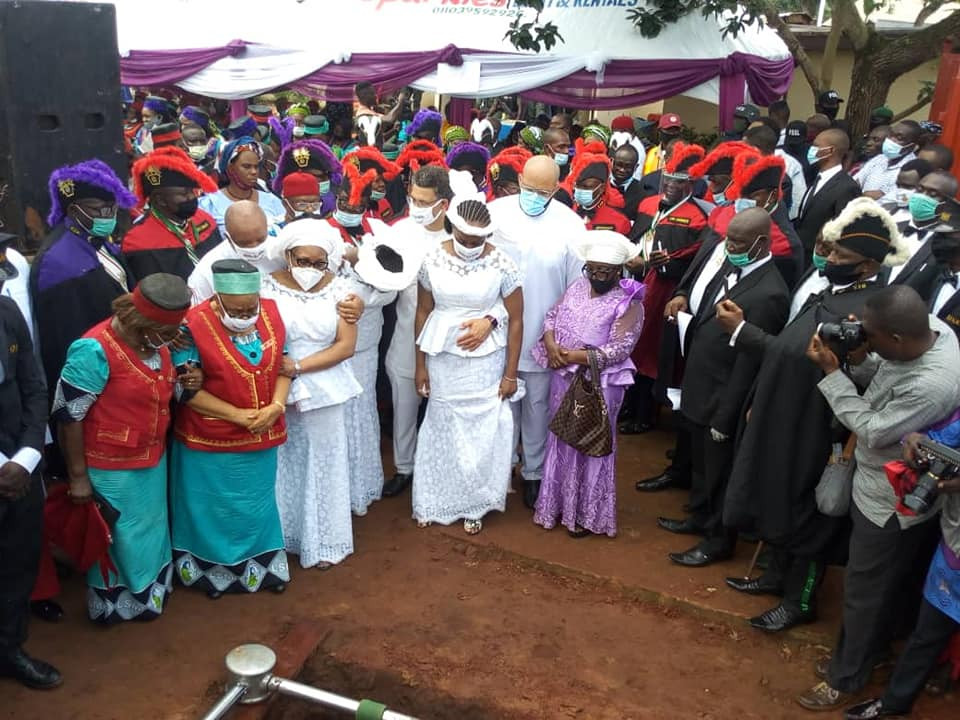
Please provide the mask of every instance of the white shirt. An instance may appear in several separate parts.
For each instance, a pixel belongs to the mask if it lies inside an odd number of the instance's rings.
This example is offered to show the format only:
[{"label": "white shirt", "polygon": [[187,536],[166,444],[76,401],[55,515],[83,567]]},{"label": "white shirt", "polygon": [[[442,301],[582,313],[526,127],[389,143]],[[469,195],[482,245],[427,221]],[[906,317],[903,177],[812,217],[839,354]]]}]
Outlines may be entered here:
[{"label": "white shirt", "polygon": [[[224,259],[237,259],[241,257],[230,241],[225,239],[204,255],[196,266],[187,280],[187,284],[192,294],[192,305],[198,305],[214,295],[213,276],[212,266],[216,261]],[[284,267],[283,263],[268,258],[267,245],[273,240],[269,237],[263,245],[265,249],[262,257],[257,260],[247,260],[253,265],[264,275],[269,274]]]},{"label": "white shirt", "polygon": [[794,157],[781,149],[777,149],[774,154],[784,159],[785,165],[785,170],[792,183],[792,192],[788,216],[792,220],[798,216],[802,200],[807,190],[807,186],[802,166]]},{"label": "white shirt", "polygon": [[519,268],[522,278],[524,303],[523,318],[523,340],[519,364],[520,372],[550,372],[535,363],[530,350],[542,337],[544,316],[561,298],[568,287],[581,276],[584,262],[576,250],[576,245],[586,232],[581,218],[569,208],[557,201],[551,201],[544,213],[536,217],[529,217],[520,208],[518,196],[508,196],[494,201],[487,206],[497,228],[491,242],[506,253]]},{"label": "white shirt", "polygon": [[[415,318],[418,300],[417,283],[416,278],[411,285],[398,293],[396,308],[396,323],[391,342],[385,357],[385,364],[398,376],[412,379],[415,375]],[[408,217],[395,223],[394,228],[420,233],[424,242],[432,249],[438,246],[449,237],[445,230],[433,231],[417,224]]]},{"label": "white shirt", "polygon": [[16,249],[8,248],[6,252],[7,258],[19,273],[15,279],[4,281],[1,294],[12,299],[18,306],[31,334],[31,339],[35,340],[35,331],[33,321],[32,303],[30,299],[29,286],[30,266],[24,257]]},{"label": "white shirt", "polygon": [[[945,282],[940,289],[932,305],[931,311],[933,315],[938,315],[944,306],[957,292],[958,288]],[[953,273],[956,282],[960,280],[960,273]],[[958,282],[958,286],[960,286],[960,282]]]},{"label": "white shirt", "polygon": [[910,152],[890,167],[888,158],[881,154],[867,161],[854,178],[861,185],[863,192],[874,191],[881,191],[885,195],[881,200],[896,202],[896,179],[903,165],[916,158],[915,154]]},{"label": "white shirt", "polygon": [[[722,300],[727,291],[731,289],[742,279],[772,260],[772,255],[768,253],[765,257],[739,269],[740,273],[732,272],[728,275],[726,286],[719,289],[714,305]],[[737,339],[742,329],[746,323],[746,320],[742,320],[732,335],[729,341],[729,347],[735,347]]]},{"label": "white shirt", "polygon": [[709,258],[692,286],[688,301],[689,312],[695,316],[698,312],[702,299],[707,287],[722,267],[725,259],[725,242],[722,241],[717,244]]},{"label": "white shirt", "polygon": [[799,313],[801,309],[811,295],[819,294],[829,286],[829,281],[819,272],[813,272],[794,292],[792,298],[788,322],[792,321]]}]

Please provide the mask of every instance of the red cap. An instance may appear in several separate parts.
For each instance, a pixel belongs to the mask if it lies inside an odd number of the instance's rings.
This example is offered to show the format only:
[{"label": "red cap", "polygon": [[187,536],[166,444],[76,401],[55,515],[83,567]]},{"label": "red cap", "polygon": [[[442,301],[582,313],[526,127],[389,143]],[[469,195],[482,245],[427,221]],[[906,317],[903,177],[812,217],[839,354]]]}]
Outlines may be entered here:
[{"label": "red cap", "polygon": [[622,115],[613,119],[610,126],[613,131],[618,132],[628,132],[633,133],[635,129],[634,120],[630,116]]},{"label": "red cap", "polygon": [[132,294],[132,302],[137,311],[144,317],[153,322],[162,325],[174,326],[180,325],[189,307],[185,307],[181,309],[166,309],[161,307],[153,302],[142,293],[142,285],[138,285],[134,290]]},{"label": "red cap", "polygon": [[319,186],[319,182],[312,174],[305,172],[294,172],[284,176],[282,184],[282,193],[283,197],[315,196],[320,194]]},{"label": "red cap", "polygon": [[665,113],[660,117],[658,127],[661,129],[682,127],[682,122],[679,115],[672,113]]}]

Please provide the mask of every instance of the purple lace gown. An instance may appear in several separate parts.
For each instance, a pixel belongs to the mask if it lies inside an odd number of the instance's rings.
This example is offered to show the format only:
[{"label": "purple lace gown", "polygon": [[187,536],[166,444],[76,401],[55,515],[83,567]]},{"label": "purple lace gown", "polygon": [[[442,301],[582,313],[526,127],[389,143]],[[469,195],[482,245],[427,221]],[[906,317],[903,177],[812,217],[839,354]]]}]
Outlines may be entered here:
[{"label": "purple lace gown", "polygon": [[[629,359],[643,326],[643,283],[627,279],[603,295],[592,298],[590,282],[583,277],[572,284],[558,303],[545,316],[544,331],[553,330],[557,344],[568,349],[597,348],[601,374],[601,383],[614,437],[613,453],[605,457],[587,457],[558,439],[551,431],[548,436],[543,477],[533,521],[549,530],[559,522],[571,530],[580,527],[597,534],[616,535],[616,490],[615,471],[617,418],[626,388],[633,383],[634,363]],[[552,372],[549,403],[551,419],[581,366],[571,365]],[[549,368],[545,345],[542,339],[531,349],[535,362]]]}]

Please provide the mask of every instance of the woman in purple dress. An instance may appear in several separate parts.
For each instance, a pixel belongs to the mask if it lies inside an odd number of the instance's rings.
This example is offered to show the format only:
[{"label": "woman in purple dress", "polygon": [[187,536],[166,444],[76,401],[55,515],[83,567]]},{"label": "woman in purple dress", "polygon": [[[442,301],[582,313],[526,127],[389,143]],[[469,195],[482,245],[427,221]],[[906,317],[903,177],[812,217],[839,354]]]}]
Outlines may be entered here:
[{"label": "woman in purple dress", "polygon": [[613,453],[604,457],[586,456],[560,440],[552,432],[548,435],[544,473],[533,521],[551,530],[559,521],[574,538],[596,533],[616,536],[616,484],[615,480],[616,420],[627,386],[633,383],[634,366],[630,357],[643,325],[643,284],[631,279],[623,279],[623,264],[637,255],[639,248],[620,234],[609,230],[587,231],[579,249],[584,261],[584,277],[575,281],[545,317],[543,337],[531,352],[539,365],[553,369],[550,390],[550,413],[552,418],[580,367],[588,365],[587,349],[596,349],[603,393],[614,439]]}]

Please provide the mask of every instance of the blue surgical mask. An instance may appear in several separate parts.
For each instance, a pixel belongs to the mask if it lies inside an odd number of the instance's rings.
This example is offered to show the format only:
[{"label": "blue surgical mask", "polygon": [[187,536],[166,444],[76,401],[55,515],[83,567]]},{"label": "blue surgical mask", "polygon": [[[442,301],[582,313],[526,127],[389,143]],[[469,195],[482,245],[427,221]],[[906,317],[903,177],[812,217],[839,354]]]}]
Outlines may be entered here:
[{"label": "blue surgical mask", "polygon": [[319,182],[319,195],[325,195],[329,193],[331,189],[331,181],[328,180]]},{"label": "blue surgical mask", "polygon": [[713,194],[714,203],[718,206],[724,206],[729,204],[727,200],[724,192],[720,191]]},{"label": "blue surgical mask", "polygon": [[386,194],[384,191],[372,191],[370,196],[372,201],[377,202],[385,198]]},{"label": "blue surgical mask", "polygon": [[334,220],[343,227],[348,228],[352,228],[360,226],[362,221],[362,214],[343,212],[338,206],[333,213]]},{"label": "blue surgical mask", "polygon": [[739,213],[747,209],[757,207],[757,204],[755,200],[748,198],[738,198],[734,201],[735,213]]},{"label": "blue surgical mask", "polygon": [[735,267],[741,268],[749,265],[756,261],[757,258],[751,258],[751,254],[762,236],[762,235],[756,238],[754,242],[746,252],[742,253],[730,253],[725,247],[724,251],[728,262]]},{"label": "blue surgical mask", "polygon": [[814,267],[819,271],[823,271],[827,264],[827,256],[823,256],[818,254],[814,251],[812,255],[812,262]]},{"label": "blue surgical mask", "polygon": [[905,148],[890,138],[885,138],[882,144],[882,153],[889,161],[900,157],[903,153]]},{"label": "blue surgical mask", "polygon": [[812,166],[817,164],[821,159],[818,155],[820,148],[814,146],[810,146],[807,151],[807,160],[808,164]]},{"label": "blue surgical mask", "polygon": [[908,209],[914,221],[920,223],[929,221],[936,218],[940,202],[934,198],[919,192],[917,192],[910,196],[908,204]]},{"label": "blue surgical mask", "polygon": [[575,188],[574,193],[574,200],[579,207],[589,209],[596,205],[597,201],[594,195],[595,190],[579,188]]},{"label": "blue surgical mask", "polygon": [[545,211],[551,199],[552,198],[546,198],[533,191],[521,188],[519,195],[519,201],[522,212],[531,217],[541,216]]},{"label": "blue surgical mask", "polygon": [[564,153],[557,153],[553,156],[557,165],[562,167],[568,164],[569,159],[569,155]]}]

